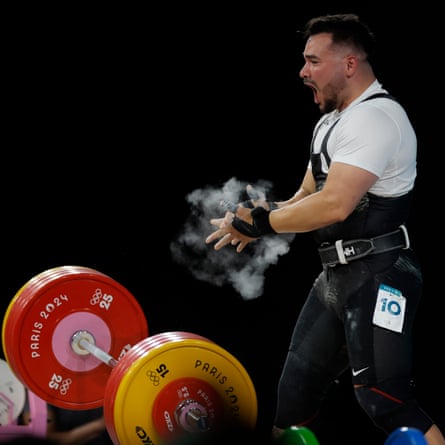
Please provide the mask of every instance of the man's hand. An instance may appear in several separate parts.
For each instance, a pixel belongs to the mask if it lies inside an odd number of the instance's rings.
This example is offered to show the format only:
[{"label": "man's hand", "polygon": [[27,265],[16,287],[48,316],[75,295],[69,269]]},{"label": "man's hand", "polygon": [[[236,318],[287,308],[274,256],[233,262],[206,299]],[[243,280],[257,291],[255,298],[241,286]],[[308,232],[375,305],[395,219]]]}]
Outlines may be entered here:
[{"label": "man's hand", "polygon": [[228,211],[224,218],[212,219],[211,224],[217,226],[217,230],[207,237],[206,243],[209,243],[219,238],[219,240],[214,247],[216,251],[230,243],[232,245],[237,246],[236,250],[238,253],[242,251],[248,243],[264,235],[275,233],[274,229],[270,226],[269,217],[270,211],[261,206],[251,209],[243,207],[238,207],[235,212]]},{"label": "man's hand", "polygon": [[[236,251],[239,253],[246,247],[248,243],[257,239],[244,235],[236,230],[232,225],[233,220],[235,217],[235,213],[228,210],[223,218],[215,218],[210,220],[211,224],[218,228],[206,238],[205,243],[209,244],[216,240],[218,240],[214,246],[214,250],[219,250],[223,247],[229,244],[236,246]],[[248,224],[252,224],[251,210],[248,208],[238,207],[236,213],[236,217],[242,219]]]}]

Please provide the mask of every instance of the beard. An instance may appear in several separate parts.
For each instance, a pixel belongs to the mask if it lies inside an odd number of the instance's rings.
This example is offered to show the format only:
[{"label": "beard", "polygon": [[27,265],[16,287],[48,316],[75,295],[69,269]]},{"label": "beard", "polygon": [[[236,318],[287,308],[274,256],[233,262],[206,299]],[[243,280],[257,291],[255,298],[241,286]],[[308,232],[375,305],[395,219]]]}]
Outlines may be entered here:
[{"label": "beard", "polygon": [[328,98],[327,100],[326,98],[324,105],[322,106],[320,106],[320,111],[324,114],[330,113],[330,112],[334,111],[337,107],[337,101],[333,98]]}]

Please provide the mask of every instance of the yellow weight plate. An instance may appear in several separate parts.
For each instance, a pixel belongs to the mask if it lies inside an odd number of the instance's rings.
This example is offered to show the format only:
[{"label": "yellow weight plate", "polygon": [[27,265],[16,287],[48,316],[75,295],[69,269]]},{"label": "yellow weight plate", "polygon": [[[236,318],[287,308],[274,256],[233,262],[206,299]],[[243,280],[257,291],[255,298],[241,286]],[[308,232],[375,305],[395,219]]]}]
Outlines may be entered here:
[{"label": "yellow weight plate", "polygon": [[[254,428],[257,416],[257,401],[255,389],[247,372],[238,360],[226,350],[209,340],[194,334],[184,333],[168,333],[150,337],[138,343],[124,356],[113,370],[107,385],[104,403],[104,413],[110,435],[115,443],[121,445],[132,445],[139,443],[166,444],[199,428],[213,430],[233,424]],[[198,424],[188,423],[187,414],[198,412]]]}]

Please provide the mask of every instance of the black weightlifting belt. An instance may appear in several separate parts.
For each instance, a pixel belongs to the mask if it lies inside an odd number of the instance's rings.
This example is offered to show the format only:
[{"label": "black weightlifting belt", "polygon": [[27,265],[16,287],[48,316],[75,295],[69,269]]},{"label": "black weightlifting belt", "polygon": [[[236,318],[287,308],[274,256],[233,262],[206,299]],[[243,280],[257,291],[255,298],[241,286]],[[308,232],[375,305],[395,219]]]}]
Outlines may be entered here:
[{"label": "black weightlifting belt", "polygon": [[338,264],[347,264],[352,261],[362,258],[368,255],[372,255],[387,252],[398,249],[409,249],[410,243],[408,233],[406,228],[403,224],[395,231],[375,237],[367,239],[358,239],[345,241],[341,240],[337,240],[335,244],[321,245],[318,250],[323,265],[332,267]]}]

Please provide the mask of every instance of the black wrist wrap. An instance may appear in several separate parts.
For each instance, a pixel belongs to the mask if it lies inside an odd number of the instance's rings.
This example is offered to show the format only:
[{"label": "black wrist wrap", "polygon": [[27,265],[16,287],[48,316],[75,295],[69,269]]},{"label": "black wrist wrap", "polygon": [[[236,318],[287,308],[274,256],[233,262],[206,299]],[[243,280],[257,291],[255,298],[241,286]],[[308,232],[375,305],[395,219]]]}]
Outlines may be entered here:
[{"label": "black wrist wrap", "polygon": [[244,235],[253,238],[258,238],[262,236],[267,234],[276,233],[271,226],[269,220],[269,216],[270,212],[262,207],[255,207],[251,212],[251,214],[253,221],[252,225],[239,218],[235,216],[232,222],[232,226],[238,231]]}]

